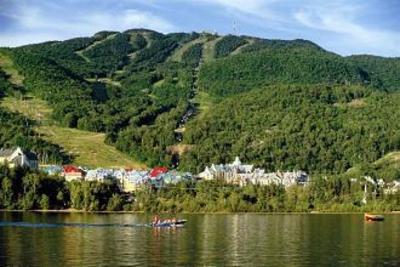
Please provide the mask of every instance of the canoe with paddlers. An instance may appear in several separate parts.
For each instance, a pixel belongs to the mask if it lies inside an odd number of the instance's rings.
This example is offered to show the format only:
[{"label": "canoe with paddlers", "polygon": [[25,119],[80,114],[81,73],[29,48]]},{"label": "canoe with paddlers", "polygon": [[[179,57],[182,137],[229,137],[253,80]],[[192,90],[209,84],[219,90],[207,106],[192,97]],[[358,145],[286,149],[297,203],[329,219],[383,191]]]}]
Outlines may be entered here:
[{"label": "canoe with paddlers", "polygon": [[177,220],[174,222],[166,220],[159,223],[150,223],[149,226],[154,227],[183,227],[187,220],[181,219],[183,220]]},{"label": "canoe with paddlers", "polygon": [[149,225],[149,226],[154,227],[183,227],[187,220],[183,219],[179,219],[177,220],[176,218],[168,219],[161,220],[157,214],[156,216],[154,216],[152,221]]}]

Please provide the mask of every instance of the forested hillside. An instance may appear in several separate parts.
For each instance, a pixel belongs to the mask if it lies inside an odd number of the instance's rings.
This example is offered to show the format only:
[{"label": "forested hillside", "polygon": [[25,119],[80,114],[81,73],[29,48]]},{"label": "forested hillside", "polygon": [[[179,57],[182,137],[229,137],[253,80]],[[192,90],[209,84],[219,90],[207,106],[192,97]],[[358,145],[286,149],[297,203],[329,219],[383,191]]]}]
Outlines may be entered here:
[{"label": "forested hillside", "polygon": [[[24,76],[23,85],[17,88],[10,86],[10,77],[0,74],[1,94],[30,94],[47,102],[53,111],[52,119],[61,126],[107,134],[106,142],[149,166],[162,164],[196,172],[209,163],[229,162],[236,154],[246,161],[271,170],[282,169],[302,169],[312,173],[341,173],[360,164],[369,164],[400,148],[400,129],[398,109],[400,102],[400,59],[369,56],[344,57],[327,51],[315,44],[305,40],[269,40],[246,36],[220,36],[207,33],[178,33],[164,34],[144,29],[132,29],[121,33],[104,31],[89,37],[81,37],[63,41],[49,42],[2,50],[10,59],[20,75]],[[7,114],[15,117],[15,121],[10,119],[7,127],[14,126],[20,135],[38,139],[24,127],[16,114]],[[3,142],[14,142],[15,137],[4,135]],[[46,143],[44,147],[54,147]]]},{"label": "forested hillside", "polygon": [[369,73],[371,81],[371,84],[375,87],[381,88],[387,91],[398,91],[400,87],[400,58],[387,58],[375,56],[365,55],[360,55],[358,56],[352,56],[348,58],[350,62],[359,66]]},{"label": "forested hillside", "polygon": [[195,145],[193,150],[186,154],[181,163],[185,168],[196,169],[203,162],[229,162],[236,154],[246,161],[252,162],[269,170],[301,169],[311,172],[329,172],[339,173],[344,172],[352,166],[377,160],[386,153],[400,148],[400,124],[398,120],[400,114],[397,106],[400,102],[400,93],[390,95],[359,86],[326,86],[274,85],[229,98],[214,106],[213,111],[198,119],[191,121],[185,136],[186,143]]},{"label": "forested hillside", "polygon": [[204,90],[215,96],[225,96],[239,93],[253,89],[261,86],[275,84],[326,84],[330,85],[341,84],[363,84],[369,82],[369,77],[367,73],[357,66],[346,62],[342,57],[315,48],[304,47],[300,48],[269,48],[256,52],[248,53],[226,58],[203,66],[200,73],[200,87]]}]

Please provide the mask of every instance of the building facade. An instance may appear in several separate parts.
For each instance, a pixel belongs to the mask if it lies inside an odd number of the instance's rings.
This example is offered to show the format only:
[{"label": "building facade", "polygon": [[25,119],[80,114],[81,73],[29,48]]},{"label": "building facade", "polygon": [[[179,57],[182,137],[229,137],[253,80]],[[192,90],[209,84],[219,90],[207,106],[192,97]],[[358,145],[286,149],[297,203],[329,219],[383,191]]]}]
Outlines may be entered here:
[{"label": "building facade", "polygon": [[0,149],[0,164],[7,164],[10,168],[14,168],[18,166],[21,167],[37,170],[39,167],[39,163],[37,155],[33,152],[29,151],[24,151],[19,147],[15,147],[17,148],[7,149],[3,149],[5,148]]},{"label": "building facade", "polygon": [[264,185],[275,184],[280,184],[286,187],[293,185],[304,185],[308,183],[309,179],[308,174],[303,171],[280,172],[282,171],[266,173],[264,169],[256,168],[252,165],[244,164],[240,161],[239,157],[236,157],[233,163],[227,164],[221,164],[217,165],[213,164],[209,167],[207,166],[204,171],[198,174],[198,177],[205,180],[221,179],[228,183],[243,185],[248,183]]}]

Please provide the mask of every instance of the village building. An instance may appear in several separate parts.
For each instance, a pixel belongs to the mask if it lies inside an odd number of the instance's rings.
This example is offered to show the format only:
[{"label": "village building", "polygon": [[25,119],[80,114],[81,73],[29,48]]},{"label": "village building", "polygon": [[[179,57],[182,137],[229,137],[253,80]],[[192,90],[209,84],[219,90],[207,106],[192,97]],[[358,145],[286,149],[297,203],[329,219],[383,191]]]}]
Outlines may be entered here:
[{"label": "village building", "polygon": [[39,166],[39,163],[38,158],[36,154],[30,151],[24,151],[19,147],[15,147],[17,148],[7,149],[3,149],[5,148],[0,149],[0,164],[7,164],[10,168],[14,168],[18,166],[21,167],[37,170]]},{"label": "village building", "polygon": [[127,171],[125,177],[123,177],[121,184],[121,190],[125,192],[132,192],[137,190],[142,187],[148,182],[149,178],[149,171],[133,170],[131,171]]},{"label": "village building", "polygon": [[395,194],[399,192],[400,192],[400,180],[394,180],[396,181],[392,181],[392,182],[387,184],[387,188],[384,191],[385,194]]},{"label": "village building", "polygon": [[164,167],[157,167],[153,168],[150,172],[150,174],[149,174],[151,178],[155,178],[162,174],[166,173],[168,172],[168,168]]},{"label": "village building", "polygon": [[66,181],[81,180],[83,180],[84,176],[84,171],[79,168],[75,166],[71,165],[65,165],[64,167],[63,165],[63,170],[61,174],[61,176],[65,178]]},{"label": "village building", "polygon": [[278,184],[283,185],[287,187],[294,185],[305,185],[307,184],[309,179],[308,174],[303,171],[296,171],[288,172],[276,171],[278,172],[267,173],[263,175],[256,175],[250,179],[250,182],[254,184],[268,185],[273,184]]},{"label": "village building", "polygon": [[270,173],[266,173],[264,169],[256,168],[252,165],[242,164],[238,156],[231,164],[221,164],[217,165],[213,164],[209,167],[207,166],[204,171],[198,174],[199,178],[206,180],[222,179],[228,183],[243,185],[248,183],[264,185],[275,184],[280,184],[286,187],[293,185],[304,185],[308,183],[309,177],[304,171],[283,172],[279,171]]},{"label": "village building", "polygon": [[191,173],[187,172],[179,172],[174,170],[166,173],[161,176],[163,181],[164,185],[174,185],[180,182],[187,181],[192,181],[193,179],[193,177]]},{"label": "village building", "polygon": [[233,163],[229,164],[221,164],[217,165],[213,164],[209,167],[206,167],[204,171],[198,174],[198,177],[205,180],[222,179],[228,182],[233,183],[240,183],[244,179],[249,178],[255,172],[261,171],[258,169],[254,169],[253,165],[243,165],[238,157],[236,157]]},{"label": "village building", "polygon": [[111,169],[105,169],[100,168],[96,169],[87,171],[85,178],[86,181],[96,181],[103,182],[107,180],[112,180],[116,179],[115,175],[115,171]]}]

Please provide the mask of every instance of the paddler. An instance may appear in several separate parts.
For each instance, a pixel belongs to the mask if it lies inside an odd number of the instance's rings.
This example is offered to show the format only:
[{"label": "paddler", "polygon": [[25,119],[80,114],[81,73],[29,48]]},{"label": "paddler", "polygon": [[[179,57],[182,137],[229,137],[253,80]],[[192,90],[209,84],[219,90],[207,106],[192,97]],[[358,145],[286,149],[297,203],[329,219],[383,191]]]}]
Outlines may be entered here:
[{"label": "paddler", "polygon": [[152,224],[153,226],[159,224],[160,223],[160,219],[158,215],[155,215],[153,218]]}]

